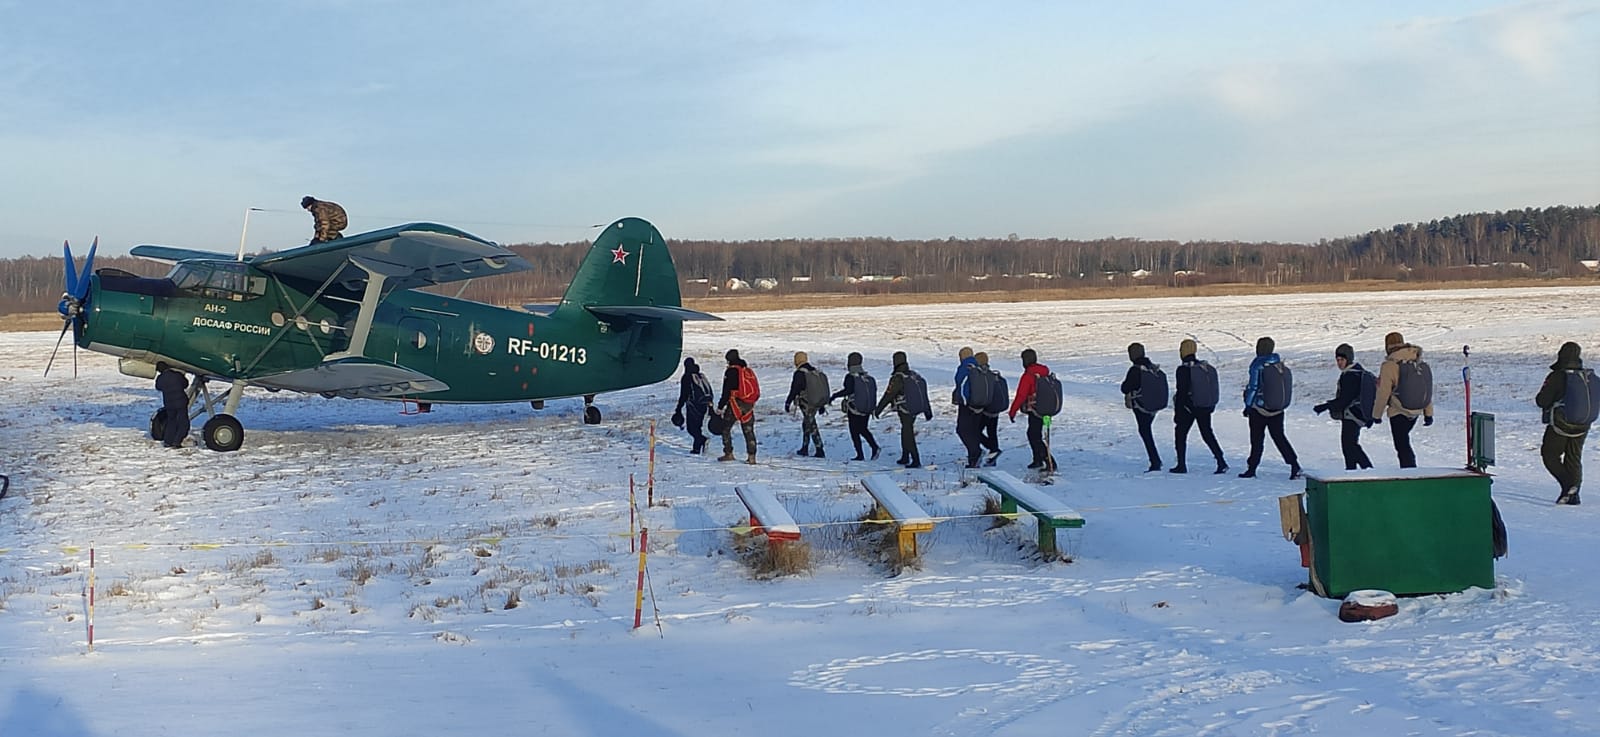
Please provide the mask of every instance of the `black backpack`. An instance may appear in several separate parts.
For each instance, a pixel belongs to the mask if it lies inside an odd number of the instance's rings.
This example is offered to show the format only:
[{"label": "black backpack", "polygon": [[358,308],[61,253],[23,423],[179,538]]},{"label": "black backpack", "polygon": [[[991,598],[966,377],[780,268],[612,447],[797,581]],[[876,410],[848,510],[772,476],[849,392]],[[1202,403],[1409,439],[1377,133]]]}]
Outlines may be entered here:
[{"label": "black backpack", "polygon": [[999,375],[989,368],[974,365],[969,368],[967,375],[967,396],[965,404],[968,408],[981,411],[986,409],[990,405]]},{"label": "black backpack", "polygon": [[1034,393],[1032,401],[1032,413],[1041,417],[1053,417],[1061,412],[1063,400],[1063,392],[1061,383],[1054,373],[1043,376],[1035,376]]},{"label": "black backpack", "polygon": [[847,400],[851,409],[855,414],[862,415],[870,414],[874,409],[877,398],[877,388],[875,378],[864,371],[854,375],[854,387],[851,395]]},{"label": "black backpack", "polygon": [[1424,361],[1418,359],[1397,362],[1399,372],[1395,395],[1404,409],[1414,411],[1422,411],[1431,403],[1432,383],[1431,367]]},{"label": "black backpack", "polygon": [[1008,411],[1010,404],[1010,398],[1007,380],[999,372],[991,371],[993,379],[993,386],[988,404],[983,409],[984,414],[995,417]]},{"label": "black backpack", "polygon": [[1589,426],[1600,418],[1600,385],[1596,385],[1595,373],[1590,369],[1565,370],[1566,377],[1564,397],[1556,408],[1563,423],[1570,426]]},{"label": "black backpack", "polygon": [[1148,414],[1153,414],[1167,407],[1169,390],[1167,378],[1163,370],[1155,364],[1140,365],[1140,387],[1133,397],[1133,407]]},{"label": "black backpack", "polygon": [[1279,360],[1261,367],[1256,400],[1256,406],[1268,412],[1281,412],[1292,404],[1292,371]]},{"label": "black backpack", "polygon": [[926,381],[917,372],[908,368],[902,376],[902,382],[897,411],[909,415],[924,415],[932,411],[928,395]]},{"label": "black backpack", "polygon": [[813,409],[823,406],[828,400],[831,393],[827,377],[819,370],[813,367],[806,370],[804,374],[805,384],[802,394],[800,398],[806,408]]},{"label": "black backpack", "polygon": [[690,384],[689,399],[690,406],[707,406],[711,404],[714,394],[711,384],[703,372],[696,371],[692,376]]},{"label": "black backpack", "polygon": [[1190,401],[1193,409],[1214,409],[1219,402],[1220,392],[1218,377],[1215,367],[1202,360],[1197,360],[1189,366],[1190,390]]},{"label": "black backpack", "polygon": [[1361,370],[1358,401],[1348,411],[1353,412],[1355,417],[1364,423],[1365,427],[1370,427],[1374,422],[1374,417],[1370,415],[1375,411],[1374,405],[1376,401],[1377,389],[1377,377],[1371,372],[1364,369]]}]

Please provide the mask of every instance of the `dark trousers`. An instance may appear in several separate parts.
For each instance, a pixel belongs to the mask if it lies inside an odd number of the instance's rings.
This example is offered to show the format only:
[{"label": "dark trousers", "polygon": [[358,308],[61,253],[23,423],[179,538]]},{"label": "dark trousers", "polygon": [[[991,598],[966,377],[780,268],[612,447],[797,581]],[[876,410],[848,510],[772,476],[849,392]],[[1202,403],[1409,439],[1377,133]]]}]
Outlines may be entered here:
[{"label": "dark trousers", "polygon": [[1267,415],[1253,408],[1249,413],[1249,428],[1251,447],[1247,462],[1249,470],[1257,469],[1263,452],[1265,435],[1270,434],[1276,447],[1282,456],[1284,461],[1294,467],[1298,467],[1297,455],[1284,433],[1284,416],[1283,412]]},{"label": "dark trousers", "polygon": [[852,443],[856,452],[857,459],[863,458],[862,444],[864,438],[875,453],[879,450],[879,446],[872,433],[869,426],[869,416],[864,414],[859,415],[847,412],[849,431]]},{"label": "dark trousers", "polygon": [[754,429],[754,420],[753,407],[748,412],[748,417],[743,420],[735,419],[736,415],[731,410],[731,405],[728,414],[730,420],[722,435],[724,455],[732,455],[734,447],[732,437],[734,427],[738,425],[743,435],[748,459],[752,461],[755,457],[758,446]]},{"label": "dark trousers", "polygon": [[920,455],[917,447],[914,427],[917,416],[904,413],[897,412],[901,425],[902,460],[908,465],[920,465]]},{"label": "dark trousers", "polygon": [[1032,414],[1028,414],[1027,437],[1032,454],[1031,468],[1045,463],[1049,460],[1050,453],[1044,438],[1044,426],[1042,417]]},{"label": "dark trousers", "polygon": [[1143,442],[1146,450],[1149,462],[1152,467],[1159,467],[1162,462],[1154,441],[1152,428],[1155,414],[1141,411],[1135,409],[1133,413],[1136,419],[1139,435]]},{"label": "dark trousers", "polygon": [[1417,418],[1403,415],[1395,415],[1388,418],[1398,460],[1401,468],[1416,468],[1416,457],[1410,441],[1410,433],[1417,422]]},{"label": "dark trousers", "polygon": [[164,401],[165,417],[163,444],[169,447],[180,447],[183,441],[190,434],[191,426],[187,403],[183,402]]},{"label": "dark trousers", "polygon": [[1346,470],[1369,469],[1374,466],[1360,444],[1360,437],[1364,427],[1363,423],[1343,419],[1341,423],[1341,447],[1344,458]]},{"label": "dark trousers", "polygon": [[1197,425],[1202,438],[1214,456],[1219,466],[1225,465],[1224,455],[1212,429],[1211,419],[1214,409],[1196,409],[1191,413],[1182,409],[1177,409],[1174,414],[1175,428],[1175,449],[1178,467],[1186,467],[1186,451],[1187,437],[1191,427]]},{"label": "dark trousers", "polygon": [[976,467],[983,448],[982,428],[984,417],[979,413],[961,407],[958,411],[956,427],[957,434],[967,452],[967,466]]},{"label": "dark trousers", "polygon": [[980,419],[981,441],[985,447],[992,451],[997,452],[1001,449],[998,440],[998,415],[983,414]]},{"label": "dark trousers", "polygon": [[685,429],[691,435],[693,442],[691,453],[697,454],[702,452],[707,442],[708,438],[703,429],[703,425],[708,409],[702,405],[694,405],[690,404],[685,415]]},{"label": "dark trousers", "polygon": [[1547,425],[1541,446],[1541,454],[1545,467],[1558,483],[1562,492],[1580,487],[1582,482],[1582,452],[1587,433],[1574,437],[1569,437],[1556,432],[1553,427]]}]

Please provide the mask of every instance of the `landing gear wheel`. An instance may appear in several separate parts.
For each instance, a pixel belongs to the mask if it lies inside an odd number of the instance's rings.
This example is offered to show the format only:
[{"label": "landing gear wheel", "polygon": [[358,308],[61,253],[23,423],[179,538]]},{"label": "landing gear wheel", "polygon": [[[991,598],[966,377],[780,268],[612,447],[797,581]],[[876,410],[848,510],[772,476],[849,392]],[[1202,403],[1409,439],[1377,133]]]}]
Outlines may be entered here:
[{"label": "landing gear wheel", "polygon": [[151,416],[150,423],[150,435],[153,440],[162,441],[165,435],[166,415],[166,407],[159,409]]},{"label": "landing gear wheel", "polygon": [[600,424],[602,420],[602,414],[598,407],[591,405],[586,405],[584,412],[584,424],[595,425]]},{"label": "landing gear wheel", "polygon": [[202,429],[202,437],[207,447],[212,450],[222,452],[229,452],[238,450],[242,445],[244,437],[242,425],[236,418],[227,414],[218,414],[207,420]]}]

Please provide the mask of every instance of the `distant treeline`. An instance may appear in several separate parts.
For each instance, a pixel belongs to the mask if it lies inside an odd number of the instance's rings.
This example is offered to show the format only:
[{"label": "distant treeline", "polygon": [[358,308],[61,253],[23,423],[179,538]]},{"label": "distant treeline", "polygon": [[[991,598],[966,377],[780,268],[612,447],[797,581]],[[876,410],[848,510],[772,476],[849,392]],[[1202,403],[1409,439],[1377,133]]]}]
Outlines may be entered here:
[{"label": "distant treeline", "polygon": [[[1600,206],[1562,206],[1459,215],[1310,244],[1207,241],[1151,241],[1122,238],[1089,241],[1023,238],[904,240],[877,237],[723,241],[669,240],[686,297],[725,291],[731,279],[784,292],[929,292],[1005,290],[1083,285],[1160,284],[1186,286],[1216,283],[1309,284],[1375,279],[1422,281],[1570,276],[1591,273],[1582,261],[1600,258]],[[471,283],[463,295],[470,299],[508,305],[553,299],[561,294],[591,244],[512,244],[536,269]],[[0,259],[0,314],[53,310],[61,292],[64,272],[60,257]],[[131,257],[101,257],[96,264],[150,276],[165,273],[169,265]]]}]

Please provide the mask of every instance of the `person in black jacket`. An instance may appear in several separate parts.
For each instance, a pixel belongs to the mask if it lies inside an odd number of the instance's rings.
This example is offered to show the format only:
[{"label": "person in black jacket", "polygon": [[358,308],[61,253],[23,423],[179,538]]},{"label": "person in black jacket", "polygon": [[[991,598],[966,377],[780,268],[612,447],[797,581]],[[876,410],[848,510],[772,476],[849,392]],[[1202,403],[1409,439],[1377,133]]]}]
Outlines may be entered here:
[{"label": "person in black jacket", "polygon": [[158,362],[155,387],[162,395],[165,418],[164,423],[163,444],[170,448],[179,448],[189,433],[191,426],[188,412],[189,400],[188,392],[189,384],[187,377],[164,362]]},{"label": "person in black jacket", "polygon": [[704,375],[692,357],[686,357],[683,362],[684,370],[680,382],[680,392],[672,419],[674,425],[684,428],[691,436],[693,444],[690,454],[702,454],[708,439],[702,428],[713,399],[713,394],[709,381]]},{"label": "person in black jacket", "polygon": [[1140,343],[1135,342],[1128,345],[1127,350],[1131,364],[1120,387],[1128,407],[1132,409],[1137,422],[1138,432],[1144,444],[1149,462],[1148,473],[1162,469],[1162,462],[1153,438],[1152,426],[1156,413],[1144,409],[1139,400],[1139,395],[1142,384],[1142,373],[1147,370],[1156,370],[1146,354],[1144,346]]},{"label": "person in black jacket", "polygon": [[[883,410],[892,407],[899,418],[901,425],[901,435],[902,455],[897,464],[910,468],[921,468],[920,453],[916,442],[914,426],[917,416],[907,410],[907,398],[905,394],[907,380],[912,372],[909,367],[907,353],[897,350],[892,357],[894,369],[886,388],[874,411],[874,415],[880,417]],[[931,406],[923,410],[925,419],[932,420]]]},{"label": "person in black jacket", "polygon": [[1360,399],[1362,382],[1365,370],[1354,358],[1353,346],[1342,344],[1335,349],[1335,362],[1341,373],[1337,382],[1336,395],[1333,399],[1313,407],[1315,413],[1331,412],[1333,418],[1341,421],[1341,444],[1346,470],[1369,469],[1374,466],[1360,444],[1360,433],[1371,424]]},{"label": "person in black jacket", "polygon": [[809,448],[812,441],[816,443],[815,458],[826,458],[822,439],[817,423],[817,415],[825,412],[826,401],[814,406],[807,400],[806,395],[809,373],[818,371],[809,362],[808,355],[803,351],[797,351],[793,359],[796,369],[793,375],[789,392],[785,402],[785,411],[789,412],[797,405],[802,413],[802,447],[795,453],[800,456],[807,456],[811,454]]},{"label": "person in black jacket", "polygon": [[1541,445],[1541,456],[1546,469],[1560,485],[1560,491],[1556,504],[1579,505],[1582,479],[1582,450],[1590,426],[1575,424],[1567,421],[1559,406],[1564,400],[1569,379],[1568,372],[1582,372],[1581,347],[1573,342],[1566,342],[1559,348],[1558,355],[1536,397],[1536,405],[1543,410],[1546,428]]},{"label": "person in black jacket", "polygon": [[841,389],[832,395],[829,399],[842,399],[841,405],[847,418],[851,439],[856,452],[853,460],[864,460],[862,441],[865,440],[871,448],[871,457],[874,461],[879,457],[881,449],[870,429],[868,421],[873,409],[872,399],[876,394],[875,389],[866,393],[868,398],[862,406],[858,406],[853,400],[856,395],[858,382],[867,382],[867,375],[862,365],[864,357],[858,352],[851,352],[847,358],[847,372]]},{"label": "person in black jacket", "polygon": [[1206,368],[1196,357],[1197,345],[1193,339],[1185,339],[1180,342],[1179,353],[1181,362],[1175,372],[1175,393],[1173,399],[1175,430],[1175,451],[1178,463],[1168,470],[1172,473],[1186,473],[1186,447],[1188,434],[1191,427],[1198,425],[1201,437],[1216,459],[1216,474],[1226,473],[1229,468],[1212,428],[1211,418],[1216,406],[1201,407],[1196,405],[1194,399],[1195,375]]}]

